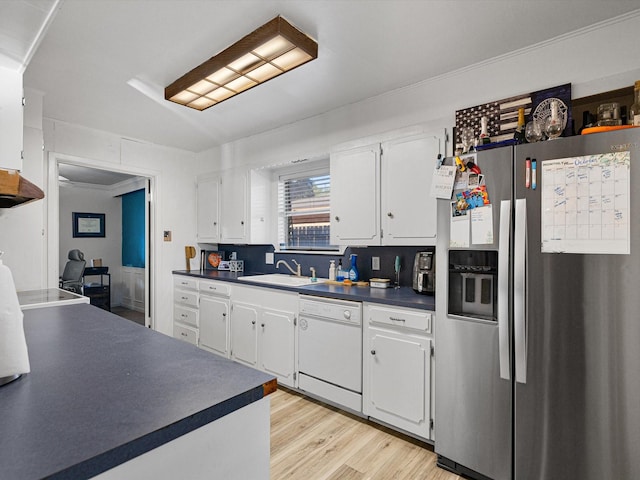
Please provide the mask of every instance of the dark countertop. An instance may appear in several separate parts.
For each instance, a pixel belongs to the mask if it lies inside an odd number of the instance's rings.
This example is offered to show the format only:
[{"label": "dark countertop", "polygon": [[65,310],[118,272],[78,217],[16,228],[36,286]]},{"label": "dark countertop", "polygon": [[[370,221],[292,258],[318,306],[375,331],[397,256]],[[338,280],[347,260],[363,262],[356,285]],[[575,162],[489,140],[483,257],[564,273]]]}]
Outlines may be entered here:
[{"label": "dark countertop", "polygon": [[24,312],[24,325],[32,372],[0,389],[0,479],[89,478],[179,437],[264,397],[274,385],[274,377],[209,353],[189,344],[141,326],[88,304],[30,309]]},{"label": "dark countertop", "polygon": [[397,306],[430,310],[435,310],[435,296],[416,293],[411,287],[401,287],[397,289],[392,287],[384,289],[365,287],[319,284],[297,287],[274,285],[268,285],[256,282],[237,280],[243,276],[260,274],[256,272],[250,272],[206,271],[193,270],[189,272],[182,270],[176,270],[171,273],[206,279],[234,282],[244,285],[249,285],[297,292],[302,294],[356,301],[364,301]]}]

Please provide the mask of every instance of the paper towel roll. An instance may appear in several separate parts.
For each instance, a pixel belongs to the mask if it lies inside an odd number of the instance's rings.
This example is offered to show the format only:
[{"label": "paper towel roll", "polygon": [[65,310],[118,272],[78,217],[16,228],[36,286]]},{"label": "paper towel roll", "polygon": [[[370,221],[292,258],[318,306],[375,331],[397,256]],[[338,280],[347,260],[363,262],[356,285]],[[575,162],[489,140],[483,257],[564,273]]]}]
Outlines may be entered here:
[{"label": "paper towel roll", "polygon": [[23,325],[23,314],[20,308],[14,282],[10,269],[0,259],[0,378],[31,372]]}]

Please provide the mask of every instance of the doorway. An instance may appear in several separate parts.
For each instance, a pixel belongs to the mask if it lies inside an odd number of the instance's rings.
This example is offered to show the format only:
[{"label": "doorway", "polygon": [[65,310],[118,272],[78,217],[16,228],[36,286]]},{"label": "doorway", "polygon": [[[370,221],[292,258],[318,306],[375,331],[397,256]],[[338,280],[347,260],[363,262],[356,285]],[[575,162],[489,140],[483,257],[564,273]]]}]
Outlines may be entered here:
[{"label": "doorway", "polygon": [[[88,294],[93,304],[147,327],[154,328],[152,307],[153,289],[153,235],[154,217],[153,192],[156,179],[154,175],[132,167],[107,165],[95,161],[51,153],[48,168],[48,214],[49,232],[47,267],[49,286],[57,278],[66,261],[67,251],[76,248],[84,252],[88,272],[95,275],[85,277],[85,291],[108,291],[109,299],[108,304],[96,301]],[[143,204],[137,206],[136,221],[144,223],[144,228],[137,233],[135,264],[123,256],[123,216],[127,216],[126,210],[131,208],[131,201],[122,201],[126,197],[134,197]],[[99,237],[74,236],[77,228],[72,224],[78,213],[96,213],[104,216],[104,228]],[[134,248],[129,241],[125,249]],[[130,240],[130,228],[126,235]]]}]

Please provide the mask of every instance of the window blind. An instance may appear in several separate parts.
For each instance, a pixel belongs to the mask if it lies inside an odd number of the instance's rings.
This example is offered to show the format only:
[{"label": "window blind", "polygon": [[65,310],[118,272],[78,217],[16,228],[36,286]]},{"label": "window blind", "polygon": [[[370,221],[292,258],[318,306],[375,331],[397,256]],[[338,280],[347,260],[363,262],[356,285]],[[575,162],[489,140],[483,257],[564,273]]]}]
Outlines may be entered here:
[{"label": "window blind", "polygon": [[330,175],[328,171],[320,171],[286,175],[281,175],[278,184],[279,228],[279,242],[281,248],[310,250],[317,249],[330,249]]}]

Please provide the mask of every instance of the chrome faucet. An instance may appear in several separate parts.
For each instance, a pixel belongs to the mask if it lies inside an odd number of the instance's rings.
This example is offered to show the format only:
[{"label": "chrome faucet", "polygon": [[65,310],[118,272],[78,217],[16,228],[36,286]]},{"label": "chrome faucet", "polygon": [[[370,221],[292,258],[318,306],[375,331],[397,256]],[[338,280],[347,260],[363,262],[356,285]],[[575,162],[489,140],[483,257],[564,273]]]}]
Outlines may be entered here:
[{"label": "chrome faucet", "polygon": [[292,259],[292,262],[297,266],[297,270],[295,270],[284,260],[278,260],[276,264],[276,268],[279,268],[281,264],[282,264],[288,268],[292,273],[293,274],[297,276],[301,276],[301,265],[294,259]]}]

